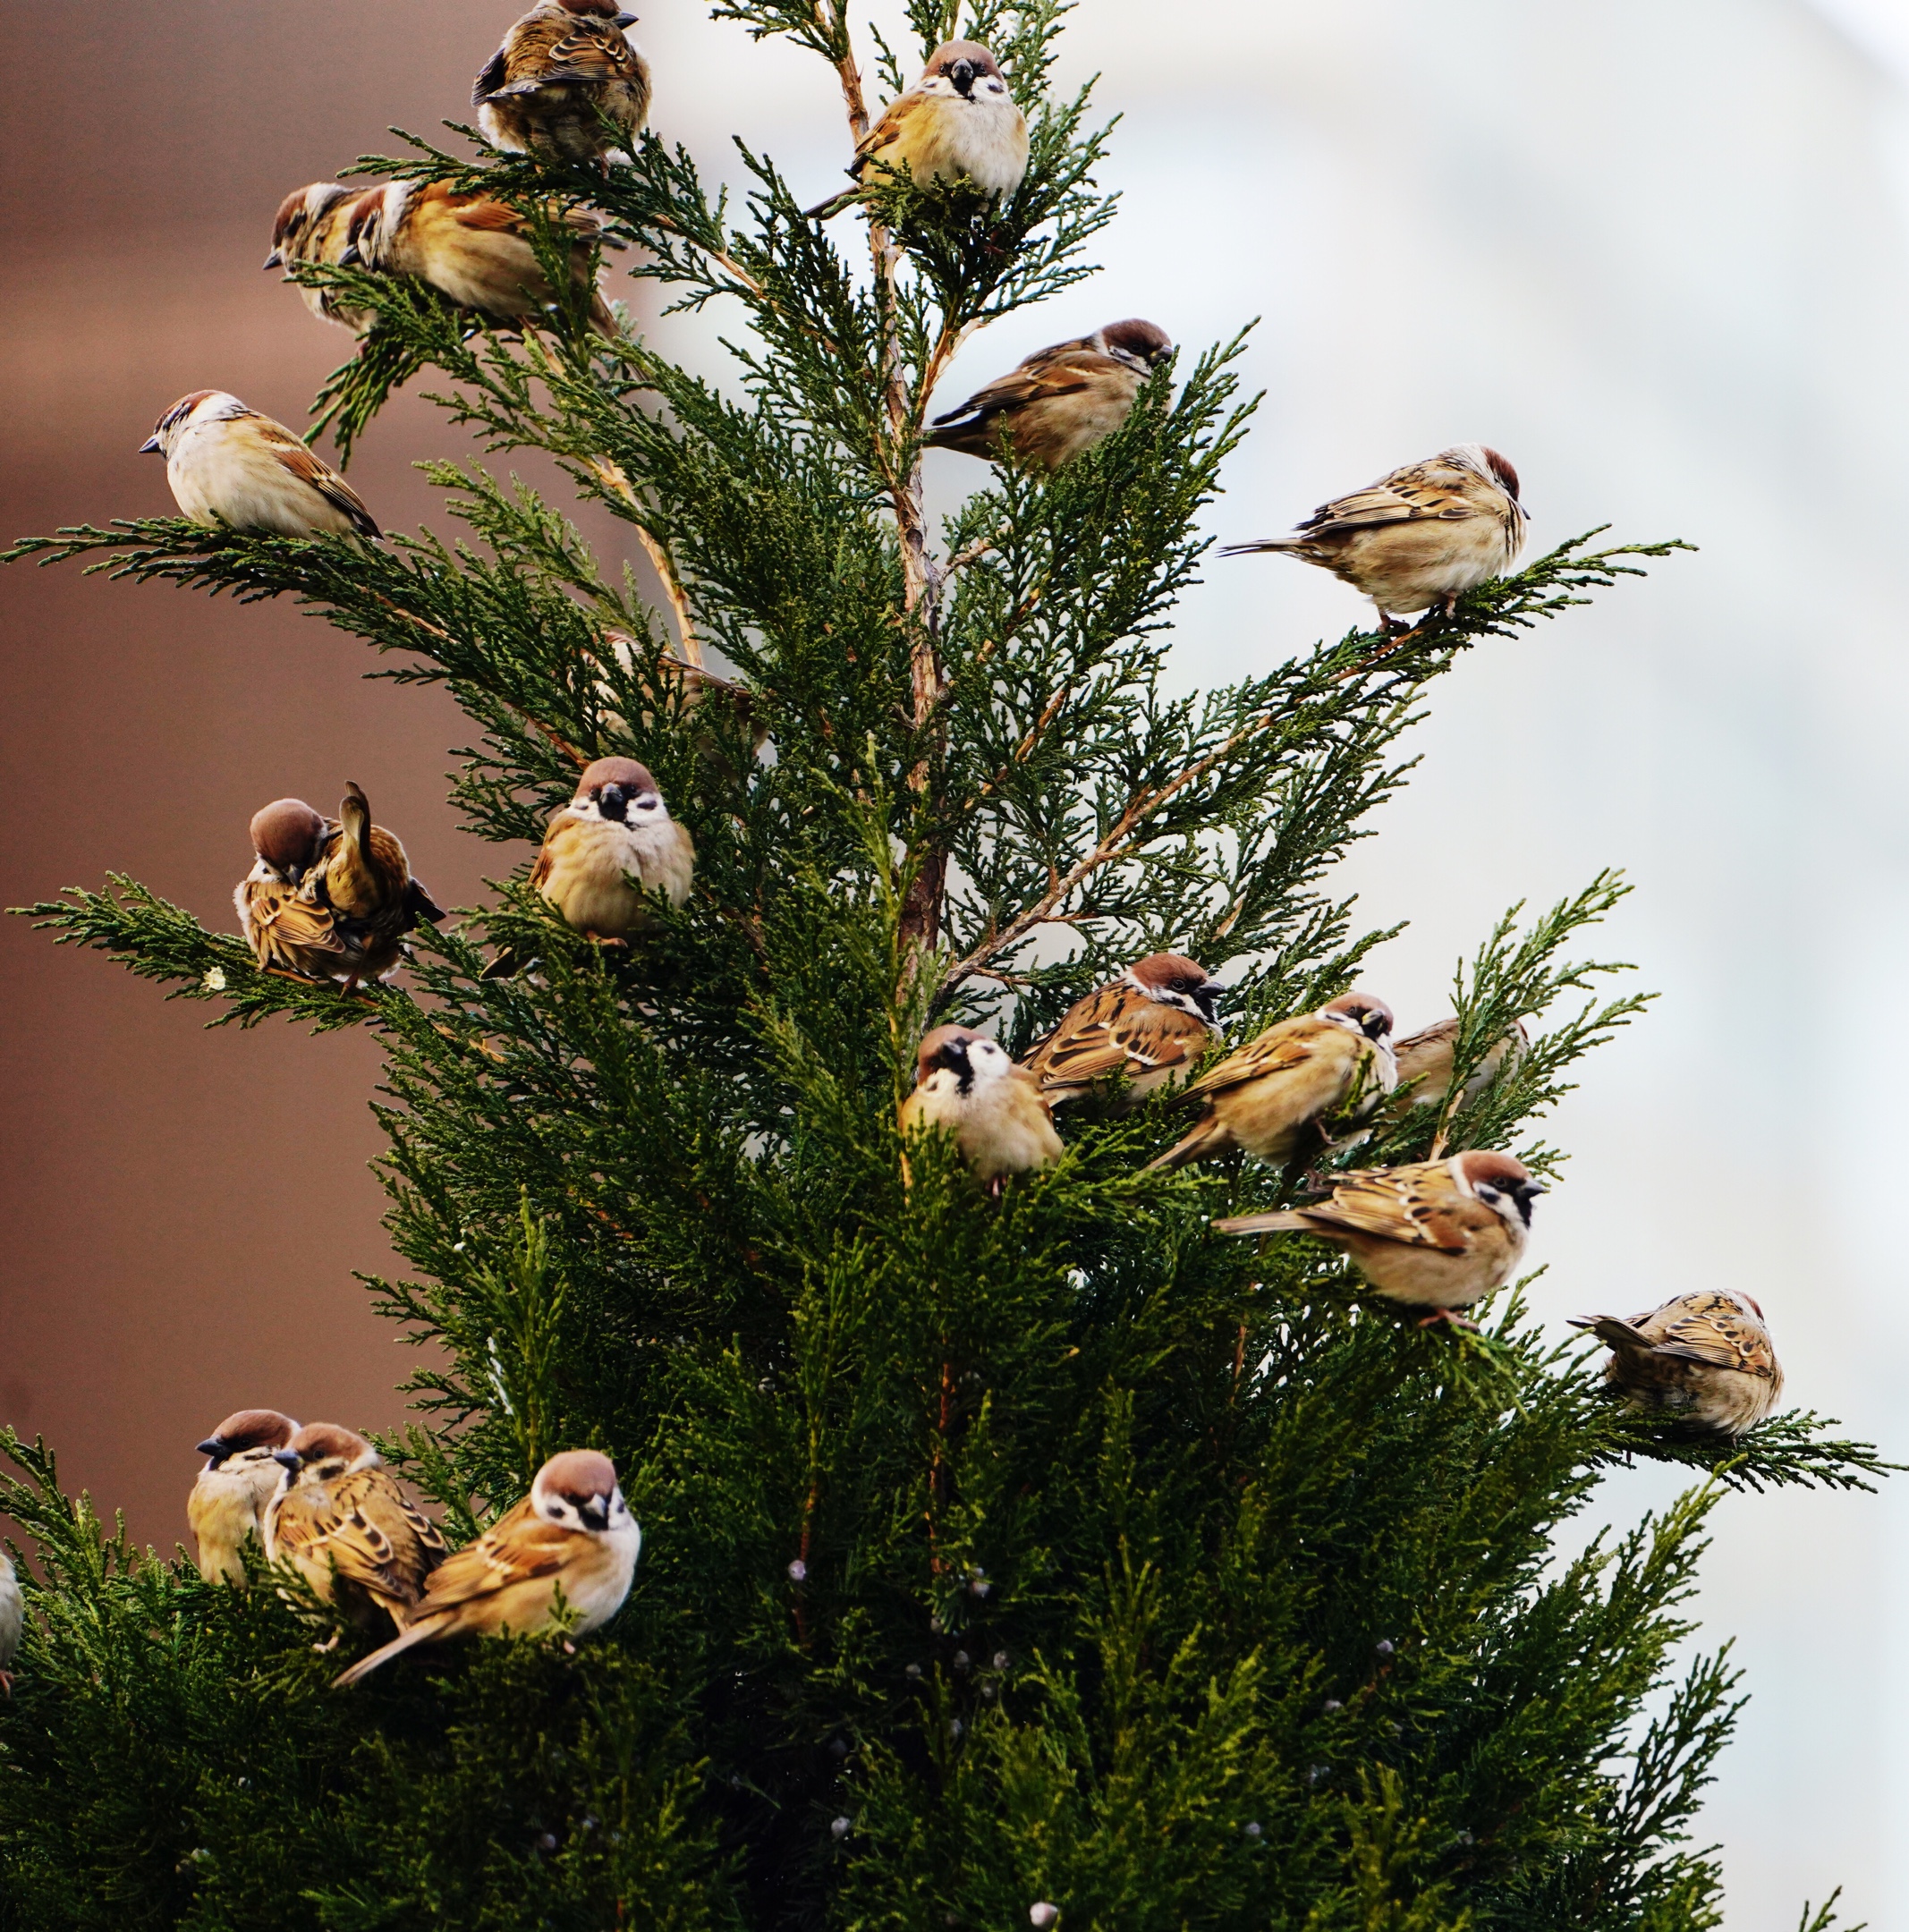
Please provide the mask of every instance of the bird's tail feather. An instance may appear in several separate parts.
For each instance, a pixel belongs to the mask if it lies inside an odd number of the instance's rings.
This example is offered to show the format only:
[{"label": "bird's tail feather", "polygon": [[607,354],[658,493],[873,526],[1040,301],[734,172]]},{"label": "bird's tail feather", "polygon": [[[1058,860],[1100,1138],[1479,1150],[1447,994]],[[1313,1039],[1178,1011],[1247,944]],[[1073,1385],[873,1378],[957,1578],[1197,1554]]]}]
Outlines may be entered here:
[{"label": "bird's tail feather", "polygon": [[1571,1326],[1589,1330],[1611,1348],[1633,1349],[1649,1352],[1654,1347],[1649,1338],[1629,1323],[1615,1317],[1605,1316],[1594,1318],[1571,1318]]},{"label": "bird's tail feather", "polygon": [[436,1619],[425,1619],[411,1624],[398,1636],[340,1674],[334,1681],[333,1689],[348,1688],[392,1658],[438,1633],[439,1624]]},{"label": "bird's tail feather", "polygon": [[1289,552],[1301,551],[1306,547],[1307,538],[1294,537],[1287,537],[1256,540],[1224,546],[1218,553],[1223,556],[1268,552]]},{"label": "bird's tail feather", "polygon": [[1149,1164],[1142,1172],[1175,1169],[1208,1154],[1224,1152],[1231,1143],[1229,1138],[1209,1115],[1201,1119],[1175,1145]]},{"label": "bird's tail feather", "polygon": [[1291,1211],[1273,1211],[1217,1220],[1210,1224],[1216,1232],[1234,1235],[1244,1235],[1285,1231],[1303,1232],[1311,1225],[1302,1214]]}]

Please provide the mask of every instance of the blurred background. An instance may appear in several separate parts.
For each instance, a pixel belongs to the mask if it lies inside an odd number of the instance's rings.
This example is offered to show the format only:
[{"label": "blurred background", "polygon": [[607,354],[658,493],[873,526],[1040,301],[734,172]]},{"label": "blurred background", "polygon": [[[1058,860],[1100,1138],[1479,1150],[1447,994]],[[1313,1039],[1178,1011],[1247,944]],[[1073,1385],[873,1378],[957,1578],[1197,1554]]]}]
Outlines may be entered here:
[{"label": "blurred background", "polygon": [[[1909,939],[1909,808],[1899,749],[1909,708],[1909,554],[1890,506],[1909,416],[1909,12],[1898,0],[1610,0],[1594,10],[1477,0],[1318,8],[1285,0],[1082,0],[1065,65],[1124,119],[1104,180],[1125,196],[1099,280],[971,343],[947,381],[950,403],[1041,343],[1142,312],[1196,348],[1260,317],[1242,368],[1265,402],[1209,521],[1228,540],[1282,530],[1323,498],[1460,438],[1486,439],[1514,457],[1540,547],[1593,527],[1701,545],[1524,639],[1480,650],[1436,691],[1414,779],[1345,871],[1369,925],[1411,921],[1369,972],[1409,1030],[1447,1012],[1451,969],[1512,901],[1552,902],[1616,863],[1639,888],[1591,946],[1664,996],[1599,1056],[1548,1131],[1574,1157],[1538,1228],[1541,1313],[1628,1312],[1701,1283],[1747,1288],[1771,1317],[1794,1397],[1909,1459],[1898,1171],[1909,1172],[1894,1003]],[[242,1403],[389,1427],[412,1362],[352,1277],[387,1267],[371,1114],[378,1056],[364,1037],[217,1031],[98,955],[59,953],[19,919],[0,921],[1,1419],[57,1445],[64,1478],[162,1546],[182,1535],[194,1440]],[[0,323],[7,380],[0,537],[171,508],[160,465],[132,452],[177,394],[221,386],[292,424],[348,344],[259,267],[280,195],[464,108],[510,5],[135,2],[33,32],[34,84],[0,123]],[[451,751],[470,735],[440,694],[368,684],[365,650],[300,614],[18,567],[4,572],[4,904],[123,870],[224,926],[254,808],[289,792],[327,806],[355,777],[443,902],[470,904],[515,859],[458,835],[443,800]],[[1847,1919],[1909,1928],[1908,1486],[1885,1496],[1729,1498],[1694,1609],[1710,1643],[1732,1637],[1752,1697],[1700,1826],[1724,1847],[1732,1932],[1784,1932],[1840,1881]],[[661,132],[734,180],[733,131],[775,155],[805,198],[838,183],[845,138],[827,70],[682,4],[643,19]],[[1184,605],[1174,674],[1189,685],[1242,675],[1364,619],[1353,592],[1282,559],[1218,561]],[[352,475],[387,528],[444,521],[410,462],[462,446],[428,406],[405,397],[369,435]],[[1602,1492],[1605,1515],[1625,1523],[1676,1491],[1660,1470],[1634,1470]],[[684,359],[720,371],[716,315],[656,326]],[[937,454],[930,480],[944,503],[980,479],[967,458]],[[0,0],[22,45],[40,11]]]}]

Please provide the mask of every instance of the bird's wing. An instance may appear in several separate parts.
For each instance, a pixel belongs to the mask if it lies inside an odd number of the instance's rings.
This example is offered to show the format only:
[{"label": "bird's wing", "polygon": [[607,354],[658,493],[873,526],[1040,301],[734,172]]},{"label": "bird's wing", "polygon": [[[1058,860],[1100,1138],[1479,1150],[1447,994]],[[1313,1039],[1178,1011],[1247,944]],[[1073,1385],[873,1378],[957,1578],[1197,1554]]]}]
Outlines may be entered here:
[{"label": "bird's wing", "polygon": [[441,923],[447,915],[437,904],[421,882],[412,877],[407,886],[406,911],[412,923],[422,921],[433,924]]},{"label": "bird's wing", "polygon": [[1380,524],[1431,519],[1459,520],[1479,514],[1476,505],[1466,496],[1464,476],[1443,464],[1423,463],[1405,467],[1371,485],[1320,506],[1298,527],[1314,537],[1341,533]]},{"label": "bird's wing", "polygon": [[259,436],[276,460],[296,479],[309,486],[341,511],[361,532],[375,538],[382,534],[366,504],[346,480],[283,426],[259,419]]},{"label": "bird's wing", "polygon": [[1295,1210],[1308,1225],[1323,1232],[1342,1231],[1455,1254],[1468,1252],[1472,1237],[1498,1221],[1495,1210],[1460,1193],[1454,1185],[1443,1162],[1355,1172],[1342,1176],[1327,1200]]},{"label": "bird's wing", "polygon": [[1248,1042],[1182,1091],[1183,1100],[1208,1095],[1250,1080],[1297,1068],[1314,1057],[1329,1034],[1343,1034],[1344,1030],[1305,1016],[1278,1023]]},{"label": "bird's wing", "polygon": [[505,1589],[514,1584],[559,1573],[575,1541],[576,1532],[539,1518],[526,1497],[469,1546],[446,1556],[434,1572],[415,1613],[420,1619],[450,1606]]},{"label": "bird's wing", "polygon": [[1126,1051],[1115,1036],[1114,1027],[1128,1003],[1141,996],[1131,987],[1117,984],[1098,989],[1070,1009],[1052,1033],[1036,1046],[1021,1063],[1047,1086],[1088,1086],[1112,1075],[1125,1066]]},{"label": "bird's wing", "polygon": [[547,64],[540,77],[545,83],[596,82],[634,78],[638,58],[626,35],[618,28],[584,17],[573,16],[572,29],[547,47]]},{"label": "bird's wing", "polygon": [[929,105],[929,96],[909,91],[890,103],[876,123],[858,145],[854,158],[846,172],[859,179],[870,160],[881,160],[887,150],[902,139],[907,119]]},{"label": "bird's wing", "polygon": [[507,38],[498,47],[474,80],[471,96],[471,106],[479,106],[505,86],[508,78],[508,64],[510,43]]},{"label": "bird's wing", "polygon": [[964,418],[986,419],[1084,390],[1098,378],[1111,375],[1132,375],[1124,365],[1095,351],[1082,339],[1039,351],[1003,377],[975,393],[957,408],[934,419],[938,428]]},{"label": "bird's wing", "polygon": [[1688,1297],[1689,1307],[1666,1325],[1656,1352],[1718,1367],[1769,1375],[1773,1354],[1760,1325],[1752,1325],[1734,1302],[1720,1295]]},{"label": "bird's wing", "polygon": [[305,898],[284,882],[257,881],[250,895],[249,909],[254,929],[254,949],[262,964],[275,962],[296,969],[299,955],[335,955],[343,960],[348,950],[327,906]]},{"label": "bird's wing", "polygon": [[531,887],[539,889],[549,880],[554,868],[556,846],[570,835],[569,829],[581,822],[569,815],[567,807],[555,815],[547,828],[529,879]]}]

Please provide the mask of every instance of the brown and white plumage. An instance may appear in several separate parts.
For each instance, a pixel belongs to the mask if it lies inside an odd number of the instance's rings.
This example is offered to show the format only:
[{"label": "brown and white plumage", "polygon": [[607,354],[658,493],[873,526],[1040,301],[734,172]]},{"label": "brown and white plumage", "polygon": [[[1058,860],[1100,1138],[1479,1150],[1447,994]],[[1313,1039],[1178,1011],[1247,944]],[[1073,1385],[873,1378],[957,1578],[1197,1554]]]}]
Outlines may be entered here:
[{"label": "brown and white plumage", "polygon": [[1099,445],[1124,423],[1147,377],[1173,351],[1172,340],[1158,326],[1137,318],[1110,324],[1088,336],[1040,350],[954,410],[938,417],[926,444],[992,460],[1005,453],[1025,469],[1053,471]]},{"label": "brown and white plumage", "polygon": [[192,521],[243,531],[302,538],[326,534],[380,536],[378,524],[352,487],[282,424],[260,414],[225,391],[203,390],[182,396],[164,413],[140,453],[165,455],[168,482],[182,515]]},{"label": "brown and white plumage", "polygon": [[[351,217],[344,262],[361,263],[373,272],[412,276],[428,284],[456,306],[493,323],[516,326],[545,320],[558,299],[536,255],[530,219],[502,201],[480,194],[454,192],[446,183],[390,182],[361,202]],[[574,238],[569,270],[575,287],[589,292],[590,326],[612,340],[618,335],[614,318],[592,281],[590,245],[600,225],[582,211],[550,205],[551,220]]]},{"label": "brown and white plumage", "polygon": [[1461,444],[1425,461],[1398,469],[1367,487],[1322,505],[1290,536],[1226,547],[1226,555],[1280,551],[1327,569],[1375,600],[1382,621],[1438,606],[1448,612],[1460,594],[1506,572],[1524,545],[1527,523],[1516,472],[1506,458],[1481,444]]},{"label": "brown and white plumage", "polygon": [[552,1624],[559,1589],[581,1636],[598,1629],[616,1613],[627,1596],[641,1546],[641,1531],[626,1507],[609,1458],[593,1451],[568,1451],[553,1457],[539,1470],[530,1495],[470,1545],[446,1557],[434,1572],[402,1635],[342,1674],[335,1682],[339,1689],[354,1683],[400,1653],[419,1644],[462,1637],[535,1632]]},{"label": "brown and white plumage", "polygon": [[1043,1166],[1060,1157],[1065,1148],[1054,1128],[1050,1106],[1036,1077],[1014,1063],[997,1042],[965,1026],[942,1025],[926,1034],[918,1051],[916,1085],[902,1103],[898,1120],[904,1139],[922,1128],[952,1132],[963,1160],[976,1178],[997,1192],[1006,1176]]},{"label": "brown and white plumage", "polygon": [[[649,64],[624,31],[638,17],[617,9],[614,0],[556,0],[536,6],[513,24],[495,55],[478,76],[471,94],[482,133],[499,148],[550,154],[573,162],[600,163],[608,145],[628,148],[647,116],[652,97]],[[606,117],[619,139],[607,137]]]},{"label": "brown and white plumage", "polygon": [[445,916],[420,883],[411,876],[403,845],[392,832],[372,824],[367,797],[357,783],[348,781],[337,823],[318,863],[302,887],[306,895],[328,906],[346,948],[353,977],[378,979],[390,972],[403,956],[403,937],[420,922],[439,923]]},{"label": "brown and white plumage", "polygon": [[1212,1068],[1188,1088],[1183,1098],[1206,1101],[1201,1117],[1175,1146],[1150,1164],[1150,1169],[1170,1168],[1240,1150],[1276,1165],[1323,1150],[1333,1135],[1368,1118],[1396,1084],[1389,1034],[1393,1016],[1383,1000],[1355,991],[1340,996],[1318,1011],[1274,1024]]},{"label": "brown and white plumage", "polygon": [[[1399,1041],[1395,1049],[1399,1092],[1408,1106],[1442,1105],[1449,1092],[1460,1021],[1454,1015]],[[1507,1065],[1514,1066],[1529,1046],[1529,1037],[1521,1021],[1496,1042],[1468,1077],[1461,1094],[1460,1106],[1471,1106]]]},{"label": "brown and white plumage", "polygon": [[[951,40],[936,48],[915,84],[889,104],[860,143],[847,172],[861,183],[899,178],[904,171],[916,187],[929,188],[966,182],[992,199],[1011,198],[1024,177],[1030,151],[1025,121],[990,50],[977,42]],[[826,216],[856,199],[853,190],[809,212]]]},{"label": "brown and white plumage", "polygon": [[[359,204],[379,191],[374,188],[352,190],[336,182],[319,182],[289,193],[281,204],[275,220],[271,250],[263,266],[267,271],[299,262],[338,267],[346,246],[350,222]],[[335,292],[296,282],[293,285],[312,314],[362,335],[373,318],[370,311],[345,306]]]},{"label": "brown and white plumage", "polygon": [[0,1547],[0,1693],[11,1697],[13,1685],[11,1667],[16,1657],[23,1631],[25,1610],[23,1595],[9,1552]]},{"label": "brown and white plumage", "polygon": [[1162,953],[1142,958],[1114,981],[1077,1001],[1057,1025],[1020,1063],[1039,1080],[1052,1106],[1082,1099],[1124,1073],[1130,1104],[1189,1076],[1198,1059],[1219,1036],[1215,1010],[1222,988],[1197,962],[1184,955]]},{"label": "brown and white plumage", "polygon": [[402,1629],[446,1548],[441,1531],[405,1495],[370,1445],[355,1433],[333,1423],[306,1425],[276,1456],[285,1474],[266,1515],[266,1547],[271,1562],[289,1561],[320,1597],[361,1623],[384,1609]]},{"label": "brown and white plumage", "polygon": [[1784,1376],[1760,1307],[1749,1295],[1725,1291],[1700,1291],[1676,1297],[1651,1311],[1624,1320],[1612,1317],[1574,1318],[1573,1326],[1591,1330],[1613,1351],[1604,1370],[1608,1385],[1634,1406],[1710,1430],[1737,1436],[1769,1416],[1780,1398]]},{"label": "brown and white plumage", "polygon": [[197,1448],[209,1459],[198,1476],[187,1503],[188,1522],[196,1541],[200,1574],[243,1588],[247,1578],[241,1551],[248,1539],[264,1543],[264,1516],[285,1473],[276,1454],[290,1447],[300,1425],[279,1411],[255,1408],[229,1415]]},{"label": "brown and white plumage", "polygon": [[1242,1235],[1288,1231],[1313,1235],[1349,1252],[1376,1292],[1387,1299],[1433,1311],[1430,1318],[1447,1318],[1499,1287],[1510,1277],[1524,1250],[1534,1198],[1546,1191],[1518,1160],[1500,1153],[1468,1150],[1445,1160],[1347,1173],[1338,1178],[1328,1198],[1312,1205],[1215,1221],[1216,1231]]}]

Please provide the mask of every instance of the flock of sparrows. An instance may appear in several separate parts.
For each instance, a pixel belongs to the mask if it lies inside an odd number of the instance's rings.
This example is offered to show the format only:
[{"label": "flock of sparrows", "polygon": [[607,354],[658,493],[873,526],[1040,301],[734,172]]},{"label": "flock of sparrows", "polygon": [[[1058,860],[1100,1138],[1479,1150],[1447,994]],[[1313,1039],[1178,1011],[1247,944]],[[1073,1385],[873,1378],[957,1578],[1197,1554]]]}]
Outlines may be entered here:
[{"label": "flock of sparrows", "polygon": [[[542,1464],[527,1496],[462,1550],[450,1551],[437,1526],[409,1498],[363,1436],[333,1423],[301,1425],[274,1409],[250,1409],[229,1415],[197,1449],[208,1457],[187,1502],[203,1575],[245,1587],[244,1546],[256,1541],[269,1562],[287,1563],[352,1624],[370,1631],[395,1625],[397,1634],[337,1677],[343,1688],[419,1644],[474,1635],[534,1632],[551,1627],[561,1601],[578,1635],[596,1630],[614,1615],[627,1596],[642,1541],[608,1457],[594,1450],[563,1451]],[[0,1638],[4,1636],[4,1597],[0,1592]]]},{"label": "flock of sparrows", "polygon": [[[1169,1088],[1201,1112],[1158,1169],[1239,1153],[1294,1172],[1362,1131],[1395,1094],[1417,1106],[1444,1101],[1452,1080],[1455,1019],[1393,1046],[1391,1010],[1359,991],[1273,1025],[1201,1073],[1197,1064],[1220,1039],[1218,984],[1191,958],[1157,953],[1077,1003],[1020,1063],[976,1029],[941,1025],[922,1039],[901,1128],[949,1132],[971,1173],[990,1190],[1061,1155],[1053,1109],[1093,1099],[1127,1105]],[[466,1634],[547,1628],[560,1594],[583,1631],[607,1622],[627,1595],[641,1541],[607,1456],[576,1449],[547,1461],[524,1500],[460,1552],[406,1496],[368,1442],[348,1429],[250,1409],[229,1417],[199,1448],[208,1458],[188,1504],[204,1573],[242,1584],[248,1538],[361,1624],[389,1618],[397,1634],[337,1680],[348,1684],[412,1645]],[[1510,1155],[1467,1149],[1446,1159],[1339,1174],[1321,1200],[1216,1223],[1226,1234],[1303,1233],[1345,1250],[1379,1296],[1447,1320],[1507,1281],[1523,1252],[1540,1182]],[[353,783],[332,819],[295,798],[267,804],[250,824],[255,862],[233,896],[259,967],[352,987],[395,970],[413,926],[444,917]],[[1514,466],[1494,450],[1468,442],[1322,505],[1291,535],[1228,548],[1284,553],[1329,570],[1374,601],[1382,624],[1438,608],[1507,569],[1523,545],[1527,521]],[[408,182],[355,190],[319,182],[289,193],[277,211],[266,268],[325,264],[423,282],[479,325],[531,327],[562,300],[536,255],[530,217],[490,196]],[[613,0],[549,0],[513,23],[472,90],[483,134],[497,147],[602,166],[635,140],[651,105],[651,72]],[[162,414],[144,450],[162,453],[179,510],[195,522],[283,537],[381,536],[358,492],[290,430],[221,390],[185,394]],[[530,881],[568,926],[604,946],[627,946],[665,902],[680,908],[691,892],[695,847],[641,763],[607,757],[590,763],[547,830]],[[929,425],[924,444],[1051,474],[1112,436],[1175,345],[1157,324],[1133,318],[1040,351]],[[975,42],[948,41],[859,142],[848,170],[855,184],[810,212],[826,221],[882,179],[1003,201],[1019,190],[1029,161],[1027,123],[991,51]],[[1745,1296],[1684,1294],[1646,1316],[1584,1321],[1614,1351],[1606,1375],[1632,1401],[1734,1434],[1770,1411],[1782,1377],[1759,1312]],[[545,213],[576,242],[572,281],[598,334],[615,341],[619,328],[587,267],[598,222],[555,203]],[[684,710],[720,694],[750,726],[749,693],[697,665],[663,660]],[[21,1626],[19,1584],[0,1552],[0,1686]],[[299,285],[312,313],[361,335],[373,320],[334,289]],[[1524,1049],[1520,1027],[1470,1076],[1469,1100]],[[631,669],[631,640],[610,632],[604,646]]]}]

